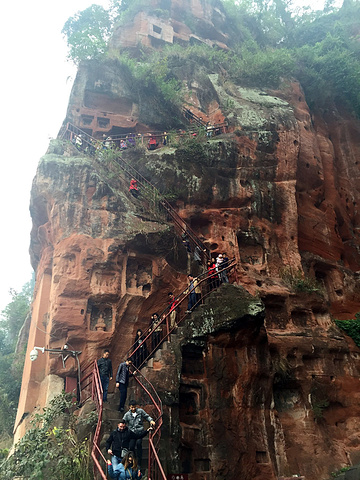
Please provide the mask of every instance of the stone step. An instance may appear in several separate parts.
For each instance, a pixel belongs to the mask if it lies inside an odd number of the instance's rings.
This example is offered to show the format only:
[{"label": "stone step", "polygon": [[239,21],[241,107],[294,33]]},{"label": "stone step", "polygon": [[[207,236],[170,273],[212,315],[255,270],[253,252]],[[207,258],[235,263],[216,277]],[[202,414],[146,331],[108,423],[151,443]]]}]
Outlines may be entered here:
[{"label": "stone step", "polygon": [[155,353],[152,358],[156,360],[159,360],[157,359],[161,358],[161,353],[162,349],[160,347]]}]

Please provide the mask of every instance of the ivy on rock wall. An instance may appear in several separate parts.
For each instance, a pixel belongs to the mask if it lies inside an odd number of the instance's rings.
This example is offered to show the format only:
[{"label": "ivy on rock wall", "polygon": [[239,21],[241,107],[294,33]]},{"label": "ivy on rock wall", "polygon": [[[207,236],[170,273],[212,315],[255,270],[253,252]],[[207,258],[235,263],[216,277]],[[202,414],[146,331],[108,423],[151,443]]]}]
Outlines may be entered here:
[{"label": "ivy on rock wall", "polygon": [[335,320],[336,325],[343,330],[346,334],[352,338],[357,346],[360,347],[360,312],[359,312],[355,315],[355,319],[343,320]]}]

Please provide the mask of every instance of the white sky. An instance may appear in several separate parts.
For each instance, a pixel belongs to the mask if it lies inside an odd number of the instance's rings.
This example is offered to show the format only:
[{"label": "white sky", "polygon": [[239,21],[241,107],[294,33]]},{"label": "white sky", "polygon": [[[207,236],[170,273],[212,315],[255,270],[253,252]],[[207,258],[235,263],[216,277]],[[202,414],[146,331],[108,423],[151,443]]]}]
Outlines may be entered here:
[{"label": "white sky", "polygon": [[76,72],[75,68],[66,59],[67,50],[66,43],[61,34],[62,27],[69,17],[95,3],[108,7],[108,0],[39,0],[11,2],[5,0],[0,8],[2,19],[0,33],[1,55],[1,70],[0,79],[1,105],[0,124],[2,136],[1,143],[2,184],[0,190],[0,223],[1,227],[0,244],[1,260],[0,291],[0,311],[12,300],[8,294],[10,287],[18,290],[31,279],[32,271],[28,252],[31,226],[29,211],[30,188],[39,159],[46,151],[50,137],[56,137],[65,115],[73,78]]},{"label": "white sky", "polygon": [[[2,136],[1,146],[2,168],[3,176],[0,191],[0,223],[1,227],[0,246],[2,270],[0,278],[0,312],[12,298],[8,294],[10,287],[19,290],[31,278],[32,272],[28,253],[31,225],[30,215],[28,210],[31,185],[39,159],[46,151],[50,137],[56,137],[65,115],[71,86],[76,70],[66,59],[67,47],[61,33],[62,27],[69,17],[95,3],[108,7],[109,0],[20,0],[14,3],[5,0],[1,7],[2,25],[0,31],[2,73],[0,77],[1,105],[0,124]],[[316,0],[312,3],[312,8],[321,8],[324,1]]]}]

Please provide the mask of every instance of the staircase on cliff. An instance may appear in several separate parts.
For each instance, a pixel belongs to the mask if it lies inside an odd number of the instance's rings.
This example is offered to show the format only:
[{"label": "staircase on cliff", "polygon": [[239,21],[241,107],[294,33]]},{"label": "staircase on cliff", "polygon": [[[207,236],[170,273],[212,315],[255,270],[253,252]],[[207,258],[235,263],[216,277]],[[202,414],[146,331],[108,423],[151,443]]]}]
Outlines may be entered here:
[{"label": "staircase on cliff", "polygon": [[[174,357],[171,353],[172,348],[171,343],[178,340],[183,331],[180,325],[189,315],[188,309],[183,315],[178,314],[174,327],[170,325],[170,312],[164,313],[157,326],[165,327],[165,333],[160,342],[150,353],[137,368],[133,366],[133,375],[128,391],[127,400],[135,399],[141,406],[156,421],[155,430],[147,440],[143,440],[143,458],[142,467],[146,459],[148,467],[147,476],[148,480],[167,480],[158,454],[163,420],[162,415],[162,402],[156,390],[146,376],[157,377],[151,374],[162,369],[166,371],[174,366]],[[96,361],[95,360],[91,374],[87,374],[85,368],[82,373],[82,391],[91,386],[91,395],[98,412],[98,422],[93,441],[92,456],[94,463],[94,477],[106,480],[106,459],[103,454],[107,436],[115,429],[122,415],[118,411],[117,407],[119,399],[117,391],[113,394],[109,394],[109,402],[104,409],[102,397],[102,389]],[[132,357],[146,342],[151,343],[151,332],[149,328],[145,333],[143,342],[139,345],[131,347],[126,357]],[[208,302],[207,296],[214,291],[207,289],[193,308],[200,308]],[[186,304],[190,293],[188,288],[180,296],[178,305]],[[203,275],[198,285],[208,286],[208,276]],[[228,274],[235,265],[234,260],[222,270]]]},{"label": "staircase on cliff", "polygon": [[[149,205],[154,215],[160,210],[165,213],[167,218],[171,220],[177,233],[192,252],[196,251],[200,258],[203,265],[210,259],[208,251],[203,243],[193,230],[181,216],[176,211],[154,185],[150,182],[130,164],[124,160],[119,152],[114,161],[120,168],[126,180],[130,182],[134,178],[141,188],[141,196],[149,201]],[[74,125],[68,123],[61,128],[58,137],[75,143],[77,138],[81,138],[82,145],[86,144],[86,153],[94,158],[97,152],[96,145],[99,147],[99,141],[89,135],[85,132]]]}]

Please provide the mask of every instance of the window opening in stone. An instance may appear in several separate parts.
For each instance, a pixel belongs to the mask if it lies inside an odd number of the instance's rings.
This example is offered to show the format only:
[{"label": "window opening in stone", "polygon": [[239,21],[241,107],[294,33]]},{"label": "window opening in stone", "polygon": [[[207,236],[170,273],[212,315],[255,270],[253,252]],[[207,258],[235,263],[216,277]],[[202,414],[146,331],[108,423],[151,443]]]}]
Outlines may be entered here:
[{"label": "window opening in stone", "polygon": [[97,117],[97,123],[100,128],[105,128],[109,126],[110,120],[111,119],[101,117]]},{"label": "window opening in stone", "polygon": [[155,25],[153,25],[153,31],[158,34],[161,34],[162,30],[163,29]]},{"label": "window opening in stone", "polygon": [[83,125],[90,125],[92,122],[94,118],[94,116],[85,115],[81,115],[81,120]]}]

